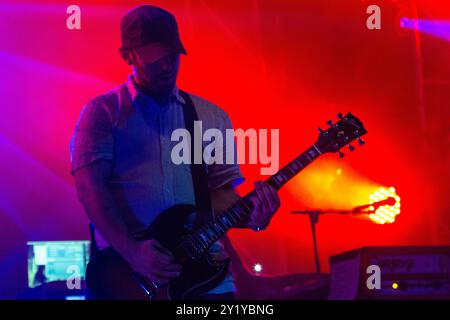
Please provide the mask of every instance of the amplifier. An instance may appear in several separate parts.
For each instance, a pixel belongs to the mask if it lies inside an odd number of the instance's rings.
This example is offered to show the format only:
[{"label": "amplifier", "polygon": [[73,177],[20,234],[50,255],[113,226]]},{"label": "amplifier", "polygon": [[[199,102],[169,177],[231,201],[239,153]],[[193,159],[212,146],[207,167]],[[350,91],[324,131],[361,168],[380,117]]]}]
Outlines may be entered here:
[{"label": "amplifier", "polygon": [[450,246],[412,246],[410,247],[366,247],[330,257],[330,290],[328,300],[380,299],[450,299]]}]

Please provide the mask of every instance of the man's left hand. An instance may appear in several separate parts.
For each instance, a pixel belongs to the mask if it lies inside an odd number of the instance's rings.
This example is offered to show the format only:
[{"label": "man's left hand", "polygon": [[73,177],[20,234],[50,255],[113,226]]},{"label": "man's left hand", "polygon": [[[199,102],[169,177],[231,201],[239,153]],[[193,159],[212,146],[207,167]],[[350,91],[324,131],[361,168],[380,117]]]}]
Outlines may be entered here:
[{"label": "man's left hand", "polygon": [[248,227],[252,228],[253,230],[258,231],[265,229],[269,224],[273,216],[280,206],[280,200],[277,191],[271,186],[264,182],[258,181],[254,183],[256,195],[250,197],[254,207],[252,212],[248,223]]}]

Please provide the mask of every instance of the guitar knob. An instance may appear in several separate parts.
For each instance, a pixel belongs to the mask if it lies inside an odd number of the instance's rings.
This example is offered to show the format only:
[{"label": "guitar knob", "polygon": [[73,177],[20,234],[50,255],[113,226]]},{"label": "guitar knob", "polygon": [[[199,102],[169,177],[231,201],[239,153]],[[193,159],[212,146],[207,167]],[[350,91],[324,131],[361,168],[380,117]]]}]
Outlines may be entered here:
[{"label": "guitar knob", "polygon": [[342,119],[343,118],[342,113],[339,112],[337,115],[337,118]]},{"label": "guitar knob", "polygon": [[365,144],[365,141],[363,139],[359,138],[358,141],[359,145],[361,146]]},{"label": "guitar knob", "polygon": [[355,149],[355,147],[350,144],[348,146],[350,152],[353,152]]},{"label": "guitar knob", "polygon": [[332,120],[328,120],[326,123],[330,126],[334,125],[333,124]]},{"label": "guitar knob", "polygon": [[340,151],[338,151],[338,154],[340,158],[342,158],[346,155]]}]

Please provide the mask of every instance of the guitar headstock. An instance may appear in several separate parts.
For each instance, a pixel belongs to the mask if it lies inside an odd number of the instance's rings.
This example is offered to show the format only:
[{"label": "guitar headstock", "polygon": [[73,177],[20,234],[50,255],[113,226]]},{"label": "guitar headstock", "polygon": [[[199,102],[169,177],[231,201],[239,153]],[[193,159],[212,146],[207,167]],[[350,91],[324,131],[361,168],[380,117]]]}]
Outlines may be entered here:
[{"label": "guitar headstock", "polygon": [[340,112],[337,116],[340,120],[333,124],[330,119],[327,123],[329,128],[325,130],[319,129],[319,137],[315,144],[315,146],[319,149],[321,153],[329,153],[338,152],[341,158],[345,155],[339,150],[345,146],[348,146],[349,150],[352,151],[356,148],[349,143],[357,139],[360,146],[365,143],[361,138],[361,136],[367,133],[361,121],[350,113],[344,116]]}]

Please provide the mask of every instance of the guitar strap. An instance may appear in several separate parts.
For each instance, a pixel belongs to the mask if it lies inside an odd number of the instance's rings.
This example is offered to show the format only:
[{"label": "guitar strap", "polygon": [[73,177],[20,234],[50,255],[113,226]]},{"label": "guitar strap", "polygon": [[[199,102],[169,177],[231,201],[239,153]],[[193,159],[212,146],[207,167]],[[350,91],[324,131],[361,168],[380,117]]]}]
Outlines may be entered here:
[{"label": "guitar strap", "polygon": [[[192,100],[186,92],[179,90],[180,95],[185,101],[183,112],[186,129],[189,131],[191,138],[191,145],[190,143],[191,151],[190,157],[191,163],[191,170],[197,211],[197,216],[194,224],[195,228],[198,228],[213,220],[213,214],[211,202],[209,185],[206,165],[203,160],[201,162],[201,164],[194,164],[194,145],[193,141],[194,137],[194,121],[198,121],[199,119]],[[202,143],[201,152],[201,160],[203,157],[203,145]]]}]

